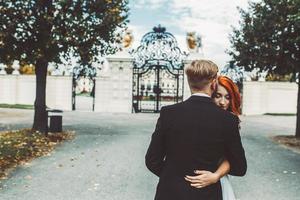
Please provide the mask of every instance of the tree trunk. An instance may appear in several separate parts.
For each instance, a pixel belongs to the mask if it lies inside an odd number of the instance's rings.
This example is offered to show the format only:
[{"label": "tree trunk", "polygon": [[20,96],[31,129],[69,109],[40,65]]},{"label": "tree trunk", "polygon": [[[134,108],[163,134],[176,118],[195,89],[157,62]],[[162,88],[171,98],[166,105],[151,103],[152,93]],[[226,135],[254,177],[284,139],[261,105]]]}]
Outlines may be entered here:
[{"label": "tree trunk", "polygon": [[47,73],[48,61],[45,59],[41,58],[37,60],[35,68],[36,80],[36,96],[34,106],[35,111],[34,114],[34,118],[33,129],[39,131],[43,133],[47,133],[48,120],[46,110],[46,81]]},{"label": "tree trunk", "polygon": [[297,108],[297,117],[296,122],[297,120],[296,125],[296,137],[299,138],[300,138],[300,73],[298,76],[298,93]]}]

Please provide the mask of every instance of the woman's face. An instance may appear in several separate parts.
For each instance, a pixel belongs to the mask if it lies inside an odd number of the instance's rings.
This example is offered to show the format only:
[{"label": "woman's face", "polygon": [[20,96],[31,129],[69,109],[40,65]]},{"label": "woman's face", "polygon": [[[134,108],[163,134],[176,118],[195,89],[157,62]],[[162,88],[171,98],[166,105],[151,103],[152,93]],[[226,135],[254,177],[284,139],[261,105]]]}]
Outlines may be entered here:
[{"label": "woman's face", "polygon": [[230,100],[230,96],[228,92],[222,85],[218,85],[217,91],[213,99],[217,106],[221,107],[222,109],[227,110],[229,108]]}]

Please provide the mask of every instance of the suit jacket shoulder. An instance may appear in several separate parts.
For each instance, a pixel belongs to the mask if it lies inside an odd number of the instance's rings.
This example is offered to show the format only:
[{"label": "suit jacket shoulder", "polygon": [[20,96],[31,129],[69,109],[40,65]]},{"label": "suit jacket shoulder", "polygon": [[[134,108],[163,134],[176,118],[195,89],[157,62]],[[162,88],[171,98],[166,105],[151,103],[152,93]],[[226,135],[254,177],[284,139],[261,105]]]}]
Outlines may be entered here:
[{"label": "suit jacket shoulder", "polygon": [[181,103],[178,103],[170,105],[163,106],[161,109],[162,112],[162,110],[165,111],[171,111],[175,109],[175,110],[183,106],[184,102],[179,102]]}]

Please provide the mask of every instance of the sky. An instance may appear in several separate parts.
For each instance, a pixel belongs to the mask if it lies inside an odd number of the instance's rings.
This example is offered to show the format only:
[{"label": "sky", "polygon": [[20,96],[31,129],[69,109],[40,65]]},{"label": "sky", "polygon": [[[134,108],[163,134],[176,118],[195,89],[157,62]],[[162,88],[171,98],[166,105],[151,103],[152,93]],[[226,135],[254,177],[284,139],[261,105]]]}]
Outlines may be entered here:
[{"label": "sky", "polygon": [[134,37],[133,48],[138,46],[143,35],[152,30],[153,27],[159,24],[166,28],[166,30],[174,35],[178,42],[180,49],[187,52],[186,37],[186,33],[193,31],[200,35],[202,38],[204,58],[212,60],[221,68],[231,60],[230,56],[226,54],[225,50],[230,48],[229,35],[232,31],[232,26],[238,27],[240,16],[237,7],[246,8],[248,7],[248,0],[129,0],[130,14],[128,27],[132,32]]}]

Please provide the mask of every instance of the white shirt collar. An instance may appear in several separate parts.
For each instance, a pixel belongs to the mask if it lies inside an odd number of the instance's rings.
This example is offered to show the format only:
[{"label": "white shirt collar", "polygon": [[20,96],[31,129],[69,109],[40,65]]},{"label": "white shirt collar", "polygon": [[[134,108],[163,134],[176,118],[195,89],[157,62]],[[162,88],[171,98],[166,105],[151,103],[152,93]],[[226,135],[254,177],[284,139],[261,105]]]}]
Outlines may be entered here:
[{"label": "white shirt collar", "polygon": [[194,96],[198,96],[207,97],[211,98],[212,97],[207,94],[203,93],[195,93],[191,95]]}]

